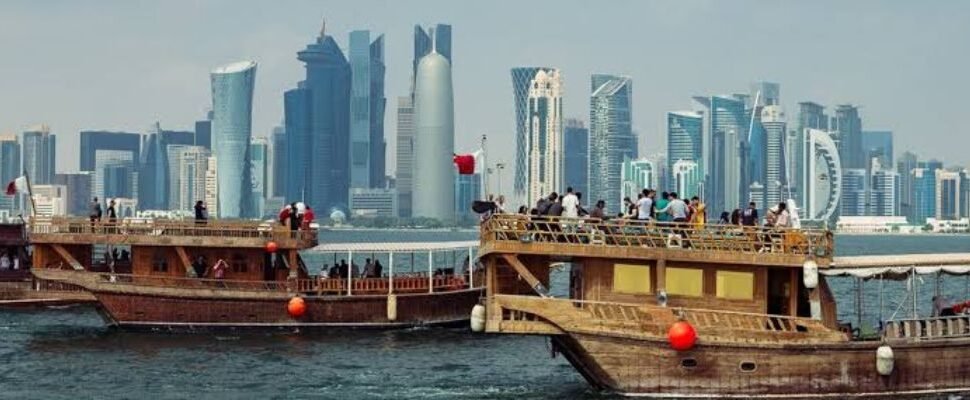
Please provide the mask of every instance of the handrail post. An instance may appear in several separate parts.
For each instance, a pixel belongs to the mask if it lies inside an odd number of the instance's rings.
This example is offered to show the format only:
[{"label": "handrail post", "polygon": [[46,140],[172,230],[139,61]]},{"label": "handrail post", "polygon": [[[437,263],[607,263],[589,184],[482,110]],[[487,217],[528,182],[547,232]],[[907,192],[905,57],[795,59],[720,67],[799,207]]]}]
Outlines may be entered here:
[{"label": "handrail post", "polygon": [[389,294],[393,294],[394,287],[393,282],[393,267],[394,269],[393,257],[394,253],[393,252],[389,252],[389,266],[388,281],[389,287],[388,292]]},{"label": "handrail post", "polygon": [[469,266],[467,272],[469,276],[469,289],[474,288],[474,280],[473,276],[474,270],[474,265],[475,263],[472,257],[473,253],[473,248],[469,246],[468,251],[468,258]]},{"label": "handrail post", "polygon": [[352,285],[353,265],[353,260],[352,258],[353,254],[353,250],[348,250],[348,260],[347,281],[347,295],[349,296],[353,294],[351,289]]},{"label": "handrail post", "polygon": [[433,293],[433,251],[429,249],[428,254],[428,269],[429,289],[429,293]]}]

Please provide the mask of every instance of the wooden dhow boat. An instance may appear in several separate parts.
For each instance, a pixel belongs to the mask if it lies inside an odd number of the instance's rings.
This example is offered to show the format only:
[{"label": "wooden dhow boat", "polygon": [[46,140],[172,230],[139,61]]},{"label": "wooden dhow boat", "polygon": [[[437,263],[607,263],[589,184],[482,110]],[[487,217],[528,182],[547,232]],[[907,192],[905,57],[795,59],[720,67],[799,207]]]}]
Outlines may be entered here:
[{"label": "wooden dhow boat", "polygon": [[[486,270],[486,297],[472,310],[472,329],[492,333],[550,336],[554,353],[562,354],[593,387],[628,395],[661,398],[833,398],[939,394],[970,391],[970,316],[944,311],[940,317],[918,312],[931,302],[928,295],[918,301],[917,283],[921,274],[967,274],[970,270],[970,254],[863,257],[834,257],[832,233],[822,230],[767,230],[720,226],[703,227],[640,225],[630,221],[573,220],[496,214],[481,226],[481,258]],[[827,279],[833,276],[848,276],[860,279],[910,279],[913,310],[907,317],[881,319],[877,330],[838,320],[837,306]],[[550,265],[566,262],[571,265],[565,298],[550,296]],[[909,296],[898,304],[909,304]]]},{"label": "wooden dhow boat", "polygon": [[[467,271],[446,262],[464,258],[440,256],[440,252],[473,255],[479,242],[326,245],[311,251],[317,244],[317,229],[291,230],[272,222],[246,221],[193,221],[154,219],[126,219],[111,223],[91,223],[88,219],[37,217],[29,225],[35,281],[48,285],[68,286],[94,295],[99,311],[109,325],[130,328],[145,328],[346,327],[394,328],[452,323],[469,320],[467,310],[477,302],[482,292],[482,282],[475,282],[474,263],[468,263]],[[348,265],[346,270],[335,270],[334,277],[320,264],[311,265],[307,260],[321,254],[339,252]],[[385,270],[351,273],[350,268],[366,257],[386,262]],[[428,266],[402,268],[419,251]]]}]

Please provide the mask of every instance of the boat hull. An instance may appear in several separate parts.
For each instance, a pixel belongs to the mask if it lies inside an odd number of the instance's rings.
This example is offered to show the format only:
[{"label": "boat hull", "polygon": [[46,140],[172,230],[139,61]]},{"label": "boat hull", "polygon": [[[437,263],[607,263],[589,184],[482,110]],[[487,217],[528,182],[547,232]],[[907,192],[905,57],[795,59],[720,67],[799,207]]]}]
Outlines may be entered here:
[{"label": "boat hull", "polygon": [[[183,295],[179,296],[113,292],[95,292],[107,322],[120,327],[140,328],[167,327],[201,328],[320,327],[393,328],[461,323],[469,320],[469,312],[483,292],[479,289],[432,293],[395,295],[394,301],[385,295],[333,296],[305,296],[306,313],[297,319],[289,316],[286,308],[290,296],[277,296],[262,298],[247,296],[233,297],[229,292],[216,297]],[[396,319],[388,319],[389,301],[396,304]]]},{"label": "boat hull", "polygon": [[[674,351],[665,342],[597,335],[571,333],[552,337],[556,349],[594,386],[627,395],[655,398],[833,398],[862,397],[875,398],[896,396],[970,392],[970,339],[941,340],[933,342],[889,344],[895,353],[894,371],[888,376],[879,375],[876,369],[876,350],[881,342],[851,342],[833,345],[758,347],[743,345],[707,345],[702,343],[686,353]],[[683,367],[684,359],[693,360],[697,366]],[[742,370],[742,363],[752,363],[744,366],[752,370]]]}]

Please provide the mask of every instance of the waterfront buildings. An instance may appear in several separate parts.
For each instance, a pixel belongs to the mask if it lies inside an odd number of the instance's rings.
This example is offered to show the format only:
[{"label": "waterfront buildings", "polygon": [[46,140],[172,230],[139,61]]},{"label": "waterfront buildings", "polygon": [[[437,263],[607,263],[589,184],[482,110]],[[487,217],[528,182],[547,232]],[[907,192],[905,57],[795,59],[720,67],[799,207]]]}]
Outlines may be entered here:
[{"label": "waterfront buildings", "polygon": [[[21,147],[16,135],[5,135],[0,137],[0,181],[9,183],[21,175]],[[16,215],[16,211],[19,207],[21,196],[5,196],[0,196],[0,221],[5,220],[11,216]]]},{"label": "waterfront buildings", "polygon": [[923,167],[918,167],[910,171],[910,180],[912,183],[912,201],[910,210],[911,214],[908,218],[911,223],[920,224],[926,223],[927,218],[935,217],[937,215],[936,188],[936,169],[932,169]]},{"label": "waterfront buildings", "polygon": [[[210,152],[204,146],[184,145],[173,145],[168,148],[169,186],[169,203],[166,209],[193,212],[196,201],[201,200],[205,202],[206,192],[206,173],[209,168],[208,164],[210,157]],[[209,209],[210,215],[213,210]]]},{"label": "waterfront buildings", "polygon": [[809,128],[804,131],[803,136],[805,141],[803,146],[802,163],[806,172],[802,177],[802,183],[800,187],[804,188],[804,202],[800,206],[802,220],[835,223],[838,218],[838,214],[842,192],[842,167],[836,144],[827,131]]},{"label": "waterfront buildings", "polygon": [[456,219],[459,223],[466,222],[473,222],[477,220],[478,216],[472,209],[472,205],[474,201],[482,199],[482,178],[481,174],[471,174],[467,175],[455,175],[455,209],[457,213]]},{"label": "waterfront buildings", "polygon": [[745,118],[745,105],[743,100],[733,96],[711,96],[707,102],[709,113],[710,163],[708,170],[708,183],[705,190],[705,194],[708,198],[711,211],[716,212],[735,209],[741,206],[742,180],[742,165],[741,140],[748,131],[748,125]]},{"label": "waterfront buildings", "polygon": [[894,162],[893,135],[891,131],[862,131],[862,148],[867,161],[877,157],[882,166],[893,166]]},{"label": "waterfront buildings", "polygon": [[900,175],[895,170],[888,168],[884,168],[878,159],[874,159],[872,165],[869,175],[869,201],[867,215],[888,217],[900,216],[899,204],[900,184]]},{"label": "waterfront buildings", "polygon": [[585,126],[583,121],[578,119],[566,119],[563,137],[563,177],[564,185],[573,187],[576,192],[583,193],[588,196],[592,194],[588,192],[588,182],[589,160],[588,148],[589,142],[589,131]]},{"label": "waterfront buildings", "polygon": [[[287,139],[287,199],[301,199],[322,213],[333,208],[347,210],[350,184],[350,113],[351,69],[348,61],[332,36],[321,30],[320,35],[303,50],[297,53],[297,58],[305,64],[306,78],[295,88],[284,93],[285,126]],[[362,152],[370,154],[365,147]]]},{"label": "waterfront buildings", "polygon": [[967,200],[962,197],[961,182],[965,175],[960,171],[937,169],[935,173],[935,218],[938,220],[956,220],[966,216],[961,214],[961,206]]},{"label": "waterfront buildings", "polygon": [[24,132],[22,138],[22,149],[21,154],[23,165],[23,169],[30,178],[32,183],[37,184],[49,184],[53,183],[55,171],[56,147],[56,135],[50,133],[50,128],[46,125],[39,125]]},{"label": "waterfront buildings", "polygon": [[253,205],[249,146],[252,135],[251,131],[252,119],[252,101],[257,63],[250,61],[242,61],[214,69],[211,74],[213,119],[212,124],[212,151],[219,169],[218,216],[222,218],[246,218],[255,216]]},{"label": "waterfront buildings", "polygon": [[[633,199],[637,199],[637,194],[646,188],[657,188],[657,173],[655,164],[652,161],[645,159],[627,159],[622,162],[621,173],[621,191],[617,201],[622,205],[622,199],[626,197]],[[592,200],[593,204],[600,199]]]},{"label": "waterfront buildings", "polygon": [[267,213],[264,206],[267,195],[268,182],[270,181],[268,160],[269,156],[269,146],[266,137],[254,137],[250,144],[250,152],[251,160],[250,164],[252,180],[252,208],[255,217],[263,217],[274,213],[273,212]]},{"label": "waterfront buildings", "polygon": [[353,217],[394,217],[398,215],[397,204],[398,196],[395,189],[379,188],[352,188],[350,191],[350,210]]},{"label": "waterfront buildings", "polygon": [[205,147],[207,149],[211,150],[211,133],[213,112],[209,111],[205,120],[200,120],[195,122],[195,140],[194,145]]},{"label": "waterfront buildings", "polygon": [[620,211],[621,171],[623,160],[637,158],[636,139],[632,131],[632,81],[630,77],[600,74],[594,74],[591,79],[589,146],[589,198],[605,199],[607,212],[615,214]]},{"label": "waterfront buildings", "polygon": [[140,208],[147,209],[165,209],[169,203],[169,146],[176,145],[193,145],[195,141],[195,131],[173,131],[161,129],[160,125],[157,121],[149,129],[147,135],[143,137],[138,168],[139,190],[137,196]]},{"label": "waterfront buildings", "polygon": [[415,140],[414,105],[412,96],[398,96],[397,111],[396,159],[396,186],[399,198],[398,203],[400,218],[410,218],[412,214],[412,188],[414,165],[414,144]]},{"label": "waterfront buildings", "polygon": [[867,203],[868,198],[867,193],[867,182],[868,178],[866,169],[858,168],[843,168],[842,173],[842,193],[840,216],[863,216],[867,215]]},{"label": "waterfront buildings", "polygon": [[456,172],[452,162],[454,151],[454,114],[451,65],[446,57],[433,50],[429,55],[423,56],[418,64],[415,82],[415,119],[416,129],[414,155],[414,174],[412,182],[412,214],[416,217],[427,217],[442,220],[455,220],[454,197],[454,176]]},{"label": "waterfront buildings", "polygon": [[514,192],[515,203],[530,204],[554,191],[562,191],[563,145],[563,135],[562,96],[563,82],[558,69],[545,67],[523,67],[511,69],[516,120]]},{"label": "waterfront buildings", "polygon": [[[699,172],[703,176],[704,147],[703,114],[693,111],[676,111],[667,113],[666,123],[667,127],[667,171],[674,171],[674,164],[680,161],[692,162],[701,168]],[[665,188],[673,190],[675,184],[670,179]]]},{"label": "waterfront buildings", "polygon": [[845,168],[866,168],[868,158],[864,151],[862,143],[862,123],[858,113],[858,107],[850,104],[838,105],[835,110],[835,115],[832,119],[833,124],[832,129],[834,133],[843,163]]},{"label": "waterfront buildings", "polygon": [[681,199],[689,199],[695,196],[703,197],[702,190],[704,180],[700,165],[696,162],[688,160],[678,160],[672,165],[669,173],[671,177],[671,190],[677,193]]},{"label": "waterfront buildings", "polygon": [[92,193],[93,173],[84,171],[75,173],[59,173],[55,175],[54,184],[66,186],[66,200],[67,214],[74,216],[85,216],[89,215],[89,205],[92,198]]},{"label": "waterfront buildings", "polygon": [[271,181],[270,188],[268,192],[268,198],[276,197],[283,198],[285,195],[287,180],[287,171],[286,169],[288,148],[286,138],[286,131],[284,127],[275,127],[270,138],[270,151]]},{"label": "waterfront buildings", "polygon": [[356,188],[379,188],[384,186],[385,163],[384,116],[386,101],[384,94],[384,78],[385,74],[384,53],[384,38],[381,34],[371,43],[369,30],[359,30],[350,33],[349,44],[349,63],[351,70],[350,131],[350,146],[347,150],[350,155],[350,186]]},{"label": "waterfront buildings", "polygon": [[[912,207],[913,203],[913,184],[911,171],[918,167],[918,158],[916,154],[907,151],[902,154],[896,164],[896,170],[900,178],[900,183],[898,204],[900,214],[908,218],[913,217]],[[909,222],[914,225],[919,222],[910,219]]]},{"label": "waterfront buildings", "polygon": [[207,168],[205,174],[205,189],[204,202],[210,216],[215,216],[219,215],[219,209],[218,196],[219,192],[218,167],[215,157],[210,156],[207,161]]},{"label": "waterfront buildings", "polygon": [[96,158],[99,151],[104,151],[115,150],[130,153],[133,160],[140,160],[140,148],[141,136],[137,133],[120,132],[98,131],[80,131],[80,171],[95,171]]},{"label": "waterfront buildings", "polygon": [[764,171],[760,174],[765,178],[760,182],[764,187],[763,202],[767,207],[789,199],[788,182],[788,173],[785,169],[786,163],[786,145],[785,140],[787,132],[785,115],[781,107],[777,105],[767,105],[762,108],[760,122],[764,132],[763,155],[763,165]]},{"label": "waterfront buildings", "polygon": [[798,205],[804,204],[806,200],[805,190],[802,186],[806,170],[803,163],[804,159],[802,156],[805,152],[805,135],[806,129],[813,129],[827,131],[829,121],[822,105],[812,102],[799,102],[798,107],[797,122],[795,122],[795,129],[789,132],[787,150],[789,155],[787,168],[791,171],[789,186]]},{"label": "waterfront buildings", "polygon": [[[67,215],[67,208],[66,204],[68,195],[66,186],[53,184],[32,184],[32,192],[33,202],[28,201],[28,215],[35,213],[39,216],[63,216]],[[30,210],[31,204],[36,205],[36,210]]]}]

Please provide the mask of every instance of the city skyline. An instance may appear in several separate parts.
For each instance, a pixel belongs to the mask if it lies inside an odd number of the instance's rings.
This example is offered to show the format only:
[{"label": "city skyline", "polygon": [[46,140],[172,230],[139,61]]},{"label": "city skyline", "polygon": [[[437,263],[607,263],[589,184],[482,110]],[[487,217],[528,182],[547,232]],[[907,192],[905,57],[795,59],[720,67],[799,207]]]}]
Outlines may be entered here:
[{"label": "city skyline", "polygon": [[[970,28],[960,25],[970,8],[960,3],[926,9],[903,3],[833,3],[796,4],[782,12],[777,6],[749,3],[625,4],[628,11],[615,26],[583,20],[582,3],[561,3],[565,19],[554,24],[489,31],[496,22],[511,22],[520,17],[501,12],[502,7],[435,3],[438,7],[411,7],[379,2],[381,10],[365,15],[354,12],[364,6],[358,3],[321,7],[308,3],[281,10],[256,5],[240,24],[207,24],[221,8],[219,4],[120,4],[113,9],[111,21],[123,26],[139,23],[125,38],[111,37],[118,25],[106,31],[90,22],[78,33],[78,20],[99,21],[106,17],[87,8],[65,3],[58,7],[25,3],[6,3],[0,39],[10,61],[0,71],[8,95],[0,103],[9,116],[0,121],[0,132],[19,133],[36,124],[47,123],[58,137],[58,172],[77,171],[76,148],[79,130],[141,131],[153,120],[171,129],[185,130],[207,110],[206,75],[211,68],[240,58],[260,62],[260,79],[255,88],[253,137],[267,136],[282,119],[281,93],[299,79],[301,66],[292,62],[292,53],[304,47],[307,36],[325,16],[341,47],[347,49],[346,33],[363,28],[386,35],[388,99],[407,94],[410,81],[407,65],[412,62],[411,30],[415,24],[438,20],[453,25],[460,61],[455,67],[456,148],[473,148],[482,132],[490,135],[490,144],[513,140],[513,107],[508,100],[507,70],[514,65],[557,65],[565,74],[564,118],[587,116],[584,85],[591,74],[606,72],[632,76],[642,90],[633,106],[634,130],[640,134],[640,150],[651,153],[665,149],[665,112],[688,107],[685,95],[731,93],[749,83],[762,80],[783,83],[786,88],[784,111],[793,116],[797,102],[809,100],[828,105],[829,115],[837,104],[858,104],[865,129],[893,130],[897,149],[908,149],[955,164],[968,164],[969,158],[947,142],[963,140],[956,97],[970,90],[966,82],[946,78],[968,68],[967,56],[953,51]],[[753,42],[760,34],[777,46],[740,46],[731,58],[718,57],[716,62],[698,62],[724,53],[699,40],[705,33],[732,22],[724,35]],[[167,25],[145,24],[145,13],[185,18],[182,31],[160,33]],[[30,34],[32,40],[24,40],[23,24],[41,13],[50,20],[52,29]],[[530,46],[505,46],[523,29],[549,31]],[[827,20],[825,32],[792,21],[814,17]],[[66,28],[80,36],[65,49],[58,41]],[[816,53],[840,59],[837,67],[823,61],[805,63]],[[69,67],[49,59],[47,53],[79,59]],[[647,62],[646,55],[667,53],[665,65]],[[103,63],[120,50],[127,67],[119,68],[117,62]],[[394,140],[388,140],[387,165],[394,166]],[[683,41],[648,40],[675,32]],[[395,126],[395,113],[389,113],[384,126]],[[46,49],[43,54],[24,47],[24,43]],[[677,29],[686,22],[697,25],[697,29]],[[836,4],[842,12],[836,16],[828,12]],[[675,47],[689,41],[690,52]],[[638,46],[636,52],[621,51],[632,44]],[[515,161],[492,156],[491,162]],[[872,63],[872,59],[890,59],[894,62]],[[582,33],[570,33],[571,24]]]}]

